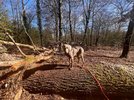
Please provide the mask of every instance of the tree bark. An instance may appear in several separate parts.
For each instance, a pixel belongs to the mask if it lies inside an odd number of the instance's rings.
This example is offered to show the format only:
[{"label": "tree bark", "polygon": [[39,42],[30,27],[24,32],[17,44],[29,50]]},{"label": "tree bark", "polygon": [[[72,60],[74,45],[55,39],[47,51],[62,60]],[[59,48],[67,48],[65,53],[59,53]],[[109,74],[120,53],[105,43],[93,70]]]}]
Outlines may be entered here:
[{"label": "tree bark", "polygon": [[38,26],[40,37],[40,45],[43,46],[42,31],[42,25],[41,14],[40,1],[41,0],[36,0],[36,8],[37,6],[36,10],[37,14]]},{"label": "tree bark", "polygon": [[[89,21],[91,13],[91,8],[92,0],[89,0],[88,8],[86,7],[84,7],[84,2],[86,1],[82,0],[83,6],[85,17],[85,24],[84,33],[83,40],[82,41],[84,45],[84,42],[87,42],[85,41],[86,39],[88,28]],[[87,8],[87,9],[86,10],[86,8]]]},{"label": "tree bark", "polygon": [[55,35],[56,39],[56,42],[60,41],[59,40],[59,34],[58,27],[59,29],[58,24],[59,20],[58,19],[58,13],[57,6],[57,2],[58,1],[54,0],[54,6],[53,4],[54,12],[55,17],[54,15],[55,21],[55,33],[56,37]]},{"label": "tree bark", "polygon": [[98,44],[100,36],[100,31],[98,30],[95,41],[95,46],[98,46]]},{"label": "tree bark", "polygon": [[59,10],[58,8],[59,12],[59,16],[58,14],[59,18],[59,40],[61,43],[62,37],[62,0],[59,0],[58,3]]},{"label": "tree bark", "polygon": [[130,21],[129,24],[128,29],[126,34],[125,39],[123,46],[123,50],[121,55],[120,58],[127,58],[130,46],[131,37],[132,37],[134,26],[134,20],[132,21]]},{"label": "tree bark", "polygon": [[127,58],[130,46],[131,38],[133,33],[134,27],[134,2],[133,5],[132,10],[125,15],[124,16],[120,21],[119,19],[119,22],[123,21],[128,18],[130,18],[130,23],[129,21],[128,29],[126,34],[125,39],[123,46],[123,50],[121,55],[120,58]]},{"label": "tree bark", "polygon": [[71,13],[71,2],[72,1],[68,0],[69,10],[69,26],[70,30],[71,42],[74,42],[74,38],[72,28]]},{"label": "tree bark", "polygon": [[59,43],[60,41],[59,47],[59,51],[61,51],[62,47],[61,48],[62,37],[63,33],[62,35],[62,0],[59,0],[58,3],[58,12],[59,24]]},{"label": "tree bark", "polygon": [[[8,78],[8,77],[12,77],[10,76],[14,75],[19,72],[23,70],[24,68],[24,70],[28,69],[33,68],[33,67],[38,69],[38,67],[43,65],[45,63],[42,63],[42,61],[50,59],[53,55],[52,54],[46,55],[44,54],[46,53],[41,53],[40,55],[34,56],[27,56],[27,58],[19,60],[13,61],[15,63],[9,63],[9,64],[8,66],[7,64],[7,68],[6,67],[6,66],[1,65],[0,64],[1,71],[3,67],[3,71],[5,69],[9,68],[8,69],[8,72],[7,72],[2,75],[0,75],[0,81],[2,81]],[[3,64],[2,62],[1,64]]]},{"label": "tree bark", "polygon": [[[94,15],[92,17],[92,24],[90,34],[90,46],[94,45],[93,44],[93,36],[94,24]],[[94,14],[94,12],[92,13]]]},{"label": "tree bark", "polygon": [[[24,6],[26,6],[24,4],[24,0],[22,0],[21,4],[22,2],[22,21],[23,19],[22,23],[25,31],[28,32],[29,29],[28,26],[26,13]],[[31,42],[29,37],[26,33],[26,37],[28,44],[31,44]]]},{"label": "tree bark", "polygon": [[[48,65],[44,65],[44,67],[41,67],[37,69],[33,69],[29,70],[24,73],[23,81],[23,85],[24,89],[25,89],[32,93],[57,93],[61,95],[68,95],[80,97],[83,96],[90,98],[88,97],[96,97],[96,96],[100,97],[104,99],[104,97],[97,84],[91,74],[86,71],[86,70],[78,68],[75,67],[70,70],[67,69],[65,65],[54,65],[48,64]],[[110,68],[101,70],[102,72],[95,75],[100,82],[101,84],[104,88],[103,88],[106,94],[109,98],[110,99],[112,98],[113,100],[119,98],[133,98],[134,90],[134,79],[133,75],[126,74],[126,72],[123,73],[127,76],[122,76],[123,72],[117,67],[116,71],[113,72],[113,70],[108,71],[109,69]],[[102,78],[100,81],[99,77],[101,77]],[[50,69],[46,69],[46,66],[48,68]],[[104,76],[102,79],[103,74]]]},{"label": "tree bark", "polygon": [[55,18],[55,31],[56,37],[56,41],[57,43],[59,39],[58,28],[58,19],[56,15]]}]

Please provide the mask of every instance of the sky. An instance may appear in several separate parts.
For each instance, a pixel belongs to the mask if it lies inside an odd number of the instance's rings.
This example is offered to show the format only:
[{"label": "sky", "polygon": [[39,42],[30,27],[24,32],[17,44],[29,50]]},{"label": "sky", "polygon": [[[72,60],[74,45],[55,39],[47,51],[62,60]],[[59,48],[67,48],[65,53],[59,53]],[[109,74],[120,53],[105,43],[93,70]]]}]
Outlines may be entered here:
[{"label": "sky", "polygon": [[[32,14],[36,14],[36,10],[35,7],[36,9],[35,1],[37,0],[24,0],[26,5],[25,8],[27,12],[27,13],[32,11]],[[11,19],[13,15],[12,16],[12,11],[11,7],[10,0],[3,0],[5,1],[6,1],[4,5],[4,6],[7,10],[8,11],[8,15],[9,15]],[[111,12],[113,15],[117,13],[118,12],[117,8],[115,11],[115,6],[111,5],[110,4],[107,8],[107,10],[111,11]],[[32,24],[35,28],[37,25],[37,20],[35,19],[34,21],[33,19]],[[79,15],[79,22],[82,21],[83,17],[82,15]],[[20,0],[11,0],[15,3],[13,4],[19,4],[14,1],[22,1]],[[124,7],[128,7],[127,6],[123,1],[124,5]],[[20,6],[21,8],[21,3]],[[78,14],[80,13],[75,13]],[[2,0],[0,0],[1,2]],[[120,1],[122,0],[118,0]],[[36,18],[36,16],[34,17]],[[130,6],[131,8],[131,5]]]}]

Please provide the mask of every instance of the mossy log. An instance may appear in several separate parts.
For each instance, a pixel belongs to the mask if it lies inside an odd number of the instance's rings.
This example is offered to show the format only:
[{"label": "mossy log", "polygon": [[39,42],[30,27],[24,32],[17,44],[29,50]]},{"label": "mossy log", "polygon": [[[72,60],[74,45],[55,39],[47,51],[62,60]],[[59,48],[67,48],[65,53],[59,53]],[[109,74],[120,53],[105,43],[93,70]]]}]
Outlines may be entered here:
[{"label": "mossy log", "polygon": [[[94,79],[93,79],[92,75],[82,68],[74,67],[70,70],[69,71],[66,65],[55,65],[49,64],[40,67],[28,70],[24,72],[24,75],[22,84],[24,88],[25,89],[30,92],[33,93],[57,93],[63,95],[70,95],[80,97],[80,98],[84,96],[85,98],[88,97],[97,97],[105,99],[104,98],[104,97],[98,86],[98,85]],[[99,81],[100,83],[103,87],[103,89],[106,94],[110,99],[125,98],[134,98],[134,70],[130,70],[130,73],[128,70],[126,66],[113,66],[112,64],[112,67],[108,65],[103,64],[97,65],[97,64],[93,66],[89,66],[89,68]]]},{"label": "mossy log", "polygon": [[0,69],[3,70],[7,69],[9,70],[5,73],[1,75],[0,76],[0,81],[7,79],[7,78],[12,76],[13,75],[14,75],[19,72],[23,70],[25,70],[32,67],[36,68],[37,67],[42,65],[42,61],[44,61],[49,59],[54,55],[51,54],[46,56],[44,53],[42,53],[36,56],[31,56],[33,55],[29,56],[28,56],[24,59],[13,61],[13,63],[9,63],[9,66],[7,63],[5,67],[5,63],[1,63],[0,65]]}]

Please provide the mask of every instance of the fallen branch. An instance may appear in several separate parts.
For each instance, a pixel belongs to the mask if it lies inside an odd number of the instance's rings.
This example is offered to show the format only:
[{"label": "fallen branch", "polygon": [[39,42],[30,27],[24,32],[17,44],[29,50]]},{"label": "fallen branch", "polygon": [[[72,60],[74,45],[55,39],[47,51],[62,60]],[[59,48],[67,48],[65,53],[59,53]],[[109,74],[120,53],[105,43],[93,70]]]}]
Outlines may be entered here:
[{"label": "fallen branch", "polygon": [[21,60],[16,60],[14,61],[0,61],[0,68],[1,68],[4,67],[2,68],[7,67],[11,67],[11,66]]},{"label": "fallen branch", "polygon": [[[30,45],[18,43],[16,43],[17,46],[22,47],[28,48],[34,50],[34,47]],[[14,46],[14,43],[12,42],[0,40],[0,42],[1,44]],[[41,49],[43,48],[36,47],[36,49],[39,51],[41,51],[50,50],[46,48]]]},{"label": "fallen branch", "polygon": [[20,48],[16,43],[14,39],[13,40],[12,36],[7,32],[4,33],[10,38],[13,43],[17,48],[22,55],[22,56],[26,57],[26,55]]}]

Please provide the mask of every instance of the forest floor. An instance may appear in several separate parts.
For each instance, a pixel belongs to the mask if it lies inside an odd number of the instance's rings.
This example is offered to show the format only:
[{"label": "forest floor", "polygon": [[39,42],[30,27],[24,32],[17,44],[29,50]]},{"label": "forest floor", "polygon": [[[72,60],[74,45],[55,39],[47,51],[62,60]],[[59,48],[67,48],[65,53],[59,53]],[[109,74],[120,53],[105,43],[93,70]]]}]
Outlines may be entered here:
[{"label": "forest floor", "polygon": [[[101,47],[94,50],[89,50],[85,52],[85,57],[84,55],[85,61],[85,63],[83,67],[85,67],[89,68],[89,69],[95,76],[97,73],[102,68],[98,69],[96,65],[98,64],[111,65],[122,66],[127,66],[129,68],[129,72],[130,71],[134,70],[134,50],[130,50],[127,60],[126,58],[119,58],[119,57],[121,54],[121,50],[119,49],[108,47]],[[53,94],[44,94],[46,95],[40,94],[32,94],[27,91],[23,89],[22,93],[21,98],[20,100],[69,100],[59,95]],[[7,100],[6,98],[9,98],[8,95],[12,98],[14,98],[10,95],[14,95],[15,94],[14,89],[18,89],[19,91],[20,86],[14,86],[11,88],[9,88],[12,82],[10,82],[16,79],[15,77],[10,77],[3,81],[0,81],[0,99]],[[66,65],[65,68],[68,68],[68,61],[67,56],[58,54],[59,55],[54,55],[54,57],[46,61],[44,61],[45,63],[54,64],[61,64]],[[0,54],[0,61],[13,61],[18,59],[22,59],[20,55],[15,54],[11,53],[13,54],[2,53],[4,54]],[[8,69],[2,69],[0,66],[0,76],[4,74],[4,73],[8,71]],[[77,59],[75,59],[75,66],[73,67],[77,67],[81,66],[81,62],[80,64],[77,63]],[[16,99],[9,99],[11,100],[15,100]],[[98,79],[99,81],[99,76]],[[100,65],[99,67],[101,67]],[[123,68],[125,67],[121,67]],[[57,68],[56,70],[58,70]],[[73,100],[72,98],[71,100]],[[8,96],[5,96],[6,95]]]}]

